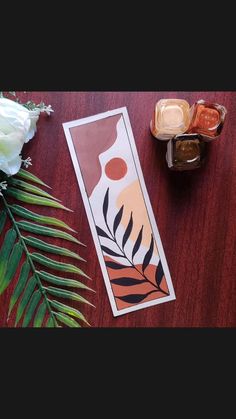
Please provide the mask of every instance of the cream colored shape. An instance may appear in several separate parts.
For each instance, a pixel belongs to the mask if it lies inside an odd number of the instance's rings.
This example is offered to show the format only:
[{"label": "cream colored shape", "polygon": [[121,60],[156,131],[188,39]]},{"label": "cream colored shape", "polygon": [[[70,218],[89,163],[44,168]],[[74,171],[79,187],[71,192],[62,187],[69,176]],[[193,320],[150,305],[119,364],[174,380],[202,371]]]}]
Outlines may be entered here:
[{"label": "cream colored shape", "polygon": [[162,113],[163,125],[166,126],[177,127],[181,126],[181,125],[183,121],[183,112],[181,108],[173,105],[164,109]]},{"label": "cream colored shape", "polygon": [[[150,247],[151,233],[152,235],[151,227],[146,208],[139,181],[137,179],[127,187],[121,192],[117,198],[116,204],[119,209],[124,204],[124,209],[121,223],[125,229],[129,222],[131,211],[133,215],[133,228],[129,239],[135,242],[141,229],[143,225],[142,245],[148,248]],[[155,243],[154,249],[154,253],[158,254],[157,249]]]}]

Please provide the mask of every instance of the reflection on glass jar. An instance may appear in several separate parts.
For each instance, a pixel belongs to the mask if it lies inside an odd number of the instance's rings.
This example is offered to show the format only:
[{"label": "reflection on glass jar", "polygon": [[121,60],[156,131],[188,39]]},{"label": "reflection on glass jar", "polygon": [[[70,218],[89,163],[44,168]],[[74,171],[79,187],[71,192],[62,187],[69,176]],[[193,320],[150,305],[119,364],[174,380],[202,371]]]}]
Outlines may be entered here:
[{"label": "reflection on glass jar", "polygon": [[188,129],[190,122],[190,107],[187,101],[180,99],[161,99],[156,103],[153,118],[151,121],[150,126],[151,132],[154,137],[161,140],[168,140],[174,137],[175,135],[183,133]]},{"label": "reflection on glass jar", "polygon": [[172,140],[168,142],[167,147],[167,151],[166,158],[168,166],[171,170],[176,170],[180,171],[189,170],[195,169],[201,167],[203,161],[205,157],[205,143],[201,140],[201,136],[197,134],[185,134],[181,135],[178,135]]},{"label": "reflection on glass jar", "polygon": [[203,140],[210,141],[215,138],[218,137],[222,130],[224,124],[225,118],[227,112],[225,107],[218,104],[205,102],[204,100],[200,100],[194,104],[191,108],[190,112],[191,116],[191,120],[190,125],[187,131],[189,133],[194,133],[203,135]]}]

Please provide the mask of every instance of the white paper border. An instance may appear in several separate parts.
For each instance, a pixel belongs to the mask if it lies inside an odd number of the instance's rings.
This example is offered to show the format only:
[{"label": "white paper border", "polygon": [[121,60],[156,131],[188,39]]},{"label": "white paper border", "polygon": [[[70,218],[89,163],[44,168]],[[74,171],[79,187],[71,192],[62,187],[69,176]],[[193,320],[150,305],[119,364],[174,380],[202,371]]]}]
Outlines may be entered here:
[{"label": "white paper border", "polygon": [[[68,122],[62,124],[63,126],[68,146],[78,182],[80,189],[88,220],[101,268],[110,302],[114,317],[159,304],[169,301],[175,300],[175,294],[169,270],[165,256],[160,236],[146,187],[141,167],[133,134],[127,109],[125,106],[117,109],[102,113],[92,116]],[[70,132],[70,128],[96,121],[108,117],[118,114],[122,114],[125,122],[135,162],[141,186],[145,200],[147,209],[157,246],[170,295],[150,301],[138,304],[121,310],[117,310],[116,304],[104,258],[98,237],[85,187],[76,154],[72,138]]]}]

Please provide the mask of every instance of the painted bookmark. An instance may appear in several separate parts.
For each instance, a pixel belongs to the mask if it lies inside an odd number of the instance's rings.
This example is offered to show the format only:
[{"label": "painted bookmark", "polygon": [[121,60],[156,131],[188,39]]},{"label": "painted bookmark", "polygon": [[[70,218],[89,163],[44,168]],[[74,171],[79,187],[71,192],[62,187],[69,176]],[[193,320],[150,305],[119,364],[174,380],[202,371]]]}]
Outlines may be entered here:
[{"label": "painted bookmark", "polygon": [[82,196],[97,253],[114,316],[120,315],[175,299],[175,295],[170,275],[159,234],[145,184],[127,110],[124,106],[118,109],[93,116],[65,123],[63,125],[68,145]]}]

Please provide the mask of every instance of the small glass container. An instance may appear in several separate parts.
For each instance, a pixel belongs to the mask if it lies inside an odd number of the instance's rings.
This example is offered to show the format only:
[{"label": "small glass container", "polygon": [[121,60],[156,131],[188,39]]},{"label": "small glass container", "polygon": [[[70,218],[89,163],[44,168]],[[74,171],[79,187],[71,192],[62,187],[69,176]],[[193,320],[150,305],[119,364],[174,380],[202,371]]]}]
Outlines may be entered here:
[{"label": "small glass container", "polygon": [[210,141],[218,137],[222,130],[224,124],[225,118],[227,111],[225,107],[221,105],[214,103],[205,102],[204,100],[199,100],[192,106],[190,110],[191,120],[187,133],[193,133],[200,134],[203,138],[204,141]]},{"label": "small glass container", "polygon": [[161,99],[156,103],[153,118],[150,123],[150,127],[152,135],[156,138],[160,140],[168,141],[176,135],[184,133],[189,128],[190,120],[190,107],[187,101],[180,99]]},{"label": "small glass container", "polygon": [[169,141],[167,145],[167,149],[166,158],[168,166],[171,170],[182,171],[195,169],[201,167],[205,157],[205,152],[206,144],[202,141],[202,137],[197,134],[185,134],[181,135],[178,135],[173,139]]}]

